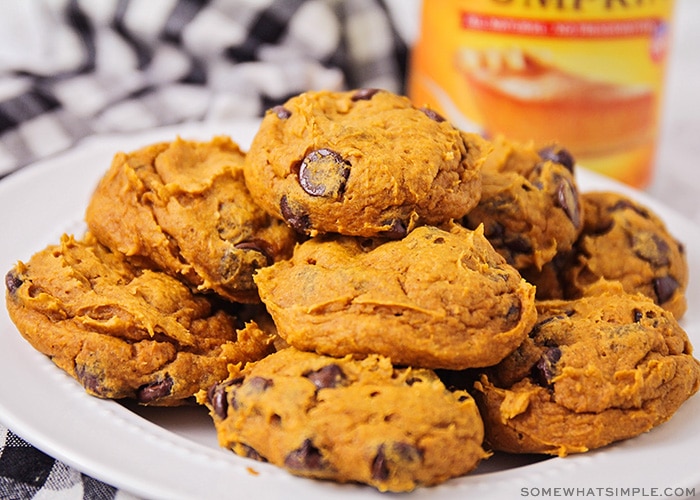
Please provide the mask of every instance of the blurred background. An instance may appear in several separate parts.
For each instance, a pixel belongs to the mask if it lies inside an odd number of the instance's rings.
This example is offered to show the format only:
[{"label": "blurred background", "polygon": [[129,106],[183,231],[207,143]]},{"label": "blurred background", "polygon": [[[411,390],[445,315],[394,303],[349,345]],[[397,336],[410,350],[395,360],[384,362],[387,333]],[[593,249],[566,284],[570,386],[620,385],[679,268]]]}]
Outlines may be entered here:
[{"label": "blurred background", "polygon": [[[3,3],[3,15],[0,19],[0,176],[74,146],[81,138],[94,134],[137,131],[187,121],[224,121],[261,115],[264,110],[304,90],[376,87],[406,94],[411,52],[420,32],[422,0],[98,0],[12,0]],[[695,198],[700,186],[700,179],[687,165],[700,154],[700,145],[694,138],[700,101],[697,90],[700,86],[700,32],[693,27],[700,17],[700,1],[676,0],[673,19],[654,175],[646,190],[692,218],[700,217]]]}]

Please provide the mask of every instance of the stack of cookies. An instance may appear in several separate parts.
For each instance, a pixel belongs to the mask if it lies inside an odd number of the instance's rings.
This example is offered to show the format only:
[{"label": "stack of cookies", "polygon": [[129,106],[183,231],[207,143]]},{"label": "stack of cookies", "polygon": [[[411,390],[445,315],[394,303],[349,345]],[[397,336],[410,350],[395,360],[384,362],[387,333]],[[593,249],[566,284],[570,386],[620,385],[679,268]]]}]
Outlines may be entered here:
[{"label": "stack of cookies", "polygon": [[371,88],[347,92],[306,92],[267,112],[247,153],[224,135],[206,143],[178,139],[117,155],[86,208],[87,233],[79,238],[67,235],[6,275],[7,308],[22,335],[98,398],[134,398],[143,404],[167,406],[195,401],[208,407],[222,445],[240,455],[270,462],[304,477],[368,484],[382,491],[408,491],[469,473],[494,451],[564,455],[581,452],[638,435],[669,419],[700,386],[700,366],[679,320],[684,313],[688,271],[684,250],[650,209],[618,193],[580,193],[575,178],[575,160],[557,145],[540,150],[502,138],[490,140],[459,130],[430,109],[417,108],[407,98]]}]

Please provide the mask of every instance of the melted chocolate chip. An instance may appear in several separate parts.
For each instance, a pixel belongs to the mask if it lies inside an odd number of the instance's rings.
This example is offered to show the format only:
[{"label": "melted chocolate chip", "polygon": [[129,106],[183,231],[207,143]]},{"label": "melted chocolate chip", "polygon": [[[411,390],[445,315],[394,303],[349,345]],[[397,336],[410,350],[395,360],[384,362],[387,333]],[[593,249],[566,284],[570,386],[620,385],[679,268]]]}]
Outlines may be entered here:
[{"label": "melted chocolate chip", "polygon": [[137,399],[139,403],[144,404],[150,403],[167,396],[170,394],[174,383],[172,378],[168,374],[161,380],[140,387],[137,391]]},{"label": "melted chocolate chip", "polygon": [[548,160],[560,164],[573,173],[575,164],[575,160],[569,151],[564,148],[556,146],[549,146],[538,151],[539,156],[544,160]]},{"label": "melted chocolate chip", "polygon": [[581,212],[576,189],[569,180],[561,178],[558,184],[556,194],[556,204],[563,209],[567,216],[573,222],[575,229],[581,226]]},{"label": "melted chocolate chip", "polygon": [[300,233],[305,233],[310,229],[311,225],[309,215],[304,213],[297,209],[293,210],[289,203],[287,196],[283,195],[280,201],[280,209],[282,217],[291,228]]},{"label": "melted chocolate chip", "polygon": [[431,119],[439,123],[442,122],[446,121],[445,118],[435,111],[429,108],[420,108],[420,112],[421,111],[427,116]]},{"label": "melted chocolate chip", "polygon": [[271,111],[275,113],[279,119],[288,119],[292,114],[290,110],[281,105],[277,105],[272,108]]},{"label": "melted chocolate chip", "polygon": [[313,382],[315,386],[319,389],[334,388],[342,385],[346,377],[341,368],[336,364],[329,364],[317,370],[304,373],[304,376]]},{"label": "melted chocolate chip", "polygon": [[376,94],[381,90],[374,88],[364,88],[356,91],[351,97],[351,101],[369,100]]},{"label": "melted chocolate chip", "polygon": [[306,439],[300,447],[289,453],[285,459],[284,463],[289,469],[301,471],[303,470],[316,471],[326,469],[326,463],[319,449],[315,447],[310,439]]},{"label": "melted chocolate chip", "polygon": [[664,276],[666,277],[655,278],[653,281],[653,287],[659,303],[662,304],[669,300],[680,287],[680,285],[677,280],[670,276]]},{"label": "melted chocolate chip", "polygon": [[312,196],[332,198],[339,198],[344,193],[347,181],[350,174],[350,165],[338,152],[323,148],[309,152],[300,164],[298,177],[300,185],[305,192]]},{"label": "melted chocolate chip", "polygon": [[542,354],[540,358],[532,369],[532,375],[536,383],[544,387],[549,387],[551,384],[555,374],[554,371],[554,367],[561,357],[561,350],[557,347],[548,347]]},{"label": "melted chocolate chip", "polygon": [[12,269],[5,276],[5,284],[6,288],[10,294],[15,294],[16,292],[21,286],[23,282]]}]

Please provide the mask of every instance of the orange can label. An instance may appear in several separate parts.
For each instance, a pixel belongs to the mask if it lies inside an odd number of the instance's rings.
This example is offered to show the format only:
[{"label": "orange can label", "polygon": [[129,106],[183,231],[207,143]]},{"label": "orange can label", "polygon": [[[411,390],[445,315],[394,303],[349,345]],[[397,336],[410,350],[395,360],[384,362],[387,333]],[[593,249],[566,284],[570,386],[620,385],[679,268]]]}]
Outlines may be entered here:
[{"label": "orange can label", "polygon": [[510,139],[544,146],[556,142],[570,150],[580,164],[638,187],[646,185],[651,178],[659,126],[662,94],[669,42],[673,0],[424,0],[421,31],[412,53],[407,92],[416,105],[430,106],[463,129],[481,132],[488,137],[503,135]]}]

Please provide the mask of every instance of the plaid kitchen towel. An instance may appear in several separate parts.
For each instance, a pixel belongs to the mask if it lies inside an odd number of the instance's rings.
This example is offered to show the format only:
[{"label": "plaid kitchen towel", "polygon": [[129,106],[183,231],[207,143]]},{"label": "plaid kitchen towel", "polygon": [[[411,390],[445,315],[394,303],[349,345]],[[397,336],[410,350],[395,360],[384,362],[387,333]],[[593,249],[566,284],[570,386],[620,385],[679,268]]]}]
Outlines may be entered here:
[{"label": "plaid kitchen towel", "polygon": [[98,481],[54,459],[32,446],[0,424],[0,499],[5,500],[21,500],[34,498],[44,500],[68,500],[79,499],[102,500],[136,500],[136,497]]},{"label": "plaid kitchen towel", "polygon": [[138,130],[187,121],[220,120],[261,115],[265,109],[305,90],[376,87],[402,93],[407,51],[382,0],[10,0],[3,3],[3,14],[0,18],[0,177],[26,164],[68,148],[89,134]]},{"label": "plaid kitchen towel", "polygon": [[[382,0],[6,0],[0,18],[0,178],[32,162],[68,149],[87,135],[140,130],[188,121],[222,120],[261,116],[264,110],[304,90],[374,87],[403,93],[407,51]],[[91,478],[44,454],[0,424],[0,499],[129,499],[133,496]]]}]

